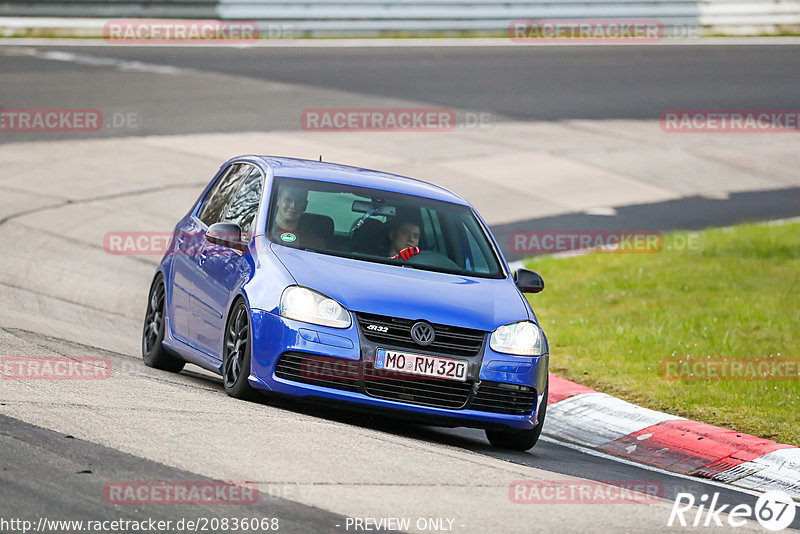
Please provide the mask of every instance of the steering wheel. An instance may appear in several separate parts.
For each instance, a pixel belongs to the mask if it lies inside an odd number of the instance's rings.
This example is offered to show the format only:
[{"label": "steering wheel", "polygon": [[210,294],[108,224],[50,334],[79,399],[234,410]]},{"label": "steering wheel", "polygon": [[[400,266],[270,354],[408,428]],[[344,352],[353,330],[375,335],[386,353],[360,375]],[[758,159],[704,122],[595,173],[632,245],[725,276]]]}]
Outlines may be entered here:
[{"label": "steering wheel", "polygon": [[414,255],[410,256],[406,262],[412,265],[416,265],[449,269],[459,270],[463,269],[458,264],[445,255],[432,251],[422,251]]}]

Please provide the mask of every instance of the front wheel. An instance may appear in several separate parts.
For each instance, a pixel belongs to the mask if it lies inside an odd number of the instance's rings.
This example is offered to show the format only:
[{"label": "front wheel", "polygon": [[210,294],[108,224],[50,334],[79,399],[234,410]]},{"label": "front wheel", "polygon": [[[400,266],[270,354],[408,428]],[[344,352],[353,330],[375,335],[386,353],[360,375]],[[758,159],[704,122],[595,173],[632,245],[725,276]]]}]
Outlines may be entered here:
[{"label": "front wheel", "polygon": [[225,332],[225,339],[223,361],[223,383],[226,393],[235,398],[246,400],[253,400],[256,396],[256,392],[248,383],[251,366],[251,344],[249,316],[248,308],[244,301],[239,301],[233,309],[229,317]]},{"label": "front wheel", "polygon": [[549,380],[545,387],[541,405],[537,415],[537,424],[533,429],[518,431],[507,431],[487,430],[485,431],[488,441],[494,446],[500,448],[521,451],[526,451],[534,447],[540,437],[545,419],[549,384]]},{"label": "front wheel", "polygon": [[152,284],[148,301],[148,305],[143,327],[142,342],[142,354],[145,365],[170,372],[179,372],[185,367],[185,362],[179,358],[169,353],[162,344],[165,335],[166,313],[165,297],[166,293],[163,276],[159,274]]}]

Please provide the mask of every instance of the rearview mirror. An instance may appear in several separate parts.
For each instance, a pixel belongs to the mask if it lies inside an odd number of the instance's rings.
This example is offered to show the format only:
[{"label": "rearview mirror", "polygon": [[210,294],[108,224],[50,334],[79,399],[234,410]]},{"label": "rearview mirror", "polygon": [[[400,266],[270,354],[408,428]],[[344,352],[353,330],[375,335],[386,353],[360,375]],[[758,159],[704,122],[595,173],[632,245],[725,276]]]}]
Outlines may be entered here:
[{"label": "rearview mirror", "polygon": [[371,215],[377,215],[390,217],[396,215],[396,206],[382,204],[378,202],[371,202],[359,200],[354,200],[352,206],[352,211],[359,213],[368,213]]},{"label": "rearview mirror", "polygon": [[242,241],[242,233],[241,228],[237,223],[229,222],[219,222],[211,225],[206,232],[205,236],[208,241],[219,245],[238,250],[243,250],[247,247]]},{"label": "rearview mirror", "polygon": [[514,274],[514,280],[518,288],[524,293],[540,293],[544,288],[544,282],[542,277],[536,272],[526,269],[518,269]]}]

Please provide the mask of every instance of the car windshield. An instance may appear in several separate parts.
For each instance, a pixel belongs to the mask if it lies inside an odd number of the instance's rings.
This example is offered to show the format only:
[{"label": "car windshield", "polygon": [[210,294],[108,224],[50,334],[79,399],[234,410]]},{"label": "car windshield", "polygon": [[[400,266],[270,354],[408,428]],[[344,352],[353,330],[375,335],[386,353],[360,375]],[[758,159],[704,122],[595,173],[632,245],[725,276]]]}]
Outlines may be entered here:
[{"label": "car windshield", "polygon": [[270,204],[267,233],[270,240],[280,245],[366,261],[407,266],[427,270],[482,277],[501,278],[505,276],[498,257],[483,225],[469,207],[420,197],[334,183],[276,177]]}]

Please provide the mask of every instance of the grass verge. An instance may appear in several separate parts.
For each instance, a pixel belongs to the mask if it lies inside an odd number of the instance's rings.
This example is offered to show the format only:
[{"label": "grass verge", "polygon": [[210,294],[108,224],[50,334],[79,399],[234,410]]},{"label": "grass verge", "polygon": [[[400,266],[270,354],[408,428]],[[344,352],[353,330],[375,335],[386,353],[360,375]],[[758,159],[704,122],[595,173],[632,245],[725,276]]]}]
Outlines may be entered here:
[{"label": "grass verge", "polygon": [[[538,257],[527,259],[526,266],[539,272],[547,282],[544,293],[528,296],[550,341],[551,370],[563,377],[647,407],[785,443],[800,445],[800,383],[796,364],[800,355],[800,222],[780,224],[751,224],[699,232],[697,246],[690,250],[674,245],[688,242],[685,232],[665,235],[662,252],[633,254],[602,252],[568,258]],[[760,380],[745,372],[746,379],[731,380],[710,376],[709,360],[742,360],[744,366],[766,360],[771,363],[793,359],[795,363],[781,368],[795,374],[793,381],[774,376],[772,368]],[[695,364],[704,359],[704,375],[688,376],[685,363]],[[679,362],[677,366],[665,367],[665,362]]]}]

